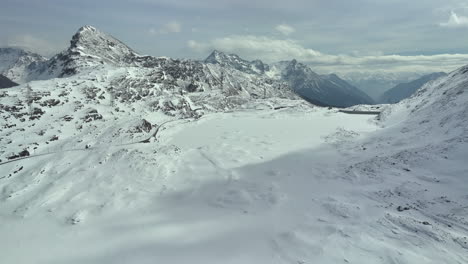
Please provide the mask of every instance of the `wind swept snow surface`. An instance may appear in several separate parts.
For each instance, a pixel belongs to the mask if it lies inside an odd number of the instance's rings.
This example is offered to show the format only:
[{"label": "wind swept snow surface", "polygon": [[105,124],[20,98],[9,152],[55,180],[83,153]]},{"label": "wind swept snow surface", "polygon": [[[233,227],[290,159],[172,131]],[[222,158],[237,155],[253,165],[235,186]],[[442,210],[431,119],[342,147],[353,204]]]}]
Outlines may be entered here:
[{"label": "wind swept snow surface", "polygon": [[[169,124],[159,135],[159,143],[121,146],[101,146],[85,150],[63,152],[1,165],[1,171],[7,177],[1,178],[2,200],[0,233],[3,239],[0,255],[4,263],[314,263],[462,263],[466,261],[466,226],[455,214],[451,219],[427,214],[421,208],[444,207],[454,190],[448,192],[449,182],[458,180],[449,176],[459,173],[453,166],[448,175],[430,174],[430,170],[413,169],[419,163],[429,164],[426,160],[390,165],[382,154],[394,154],[384,150],[386,141],[378,143],[368,140],[381,130],[369,116],[348,115],[318,108],[305,109],[296,107],[277,110],[251,110],[207,115],[195,122]],[[428,195],[423,188],[436,188],[438,194]],[[435,198],[417,202],[426,196]],[[457,185],[461,193],[464,185]],[[446,160],[449,165],[457,160]],[[418,172],[407,172],[408,167]],[[405,208],[401,213],[398,206]]]}]

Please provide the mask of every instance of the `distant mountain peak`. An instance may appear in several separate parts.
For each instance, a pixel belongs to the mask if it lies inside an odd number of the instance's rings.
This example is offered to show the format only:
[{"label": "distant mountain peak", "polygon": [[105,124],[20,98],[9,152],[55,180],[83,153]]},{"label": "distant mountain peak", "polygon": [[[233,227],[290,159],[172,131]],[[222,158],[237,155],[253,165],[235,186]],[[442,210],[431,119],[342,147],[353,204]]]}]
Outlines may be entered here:
[{"label": "distant mountain peak", "polygon": [[317,105],[346,107],[358,104],[372,104],[374,101],[365,94],[355,87],[351,85],[334,74],[326,75],[320,75],[315,72],[307,65],[299,62],[295,59],[288,62],[282,62],[278,65],[281,69],[281,79],[287,81],[292,88],[302,97],[312,103]]},{"label": "distant mountain peak", "polygon": [[78,32],[88,31],[92,31],[94,32],[98,31],[97,28],[94,27],[90,25],[84,25],[86,26],[81,26],[83,27],[79,28]]},{"label": "distant mountain peak", "polygon": [[[85,52],[92,52],[96,51],[96,53],[91,55],[97,56],[101,55],[105,55],[110,52],[115,53],[122,55],[137,54],[132,49],[122,42],[114,37],[108,34],[103,32],[92,26],[87,25],[80,28],[75,35],[73,35],[70,48],[77,48],[81,49]],[[104,51],[104,54],[100,53]]]},{"label": "distant mountain peak", "polygon": [[239,60],[243,61],[248,62],[240,58],[238,55],[234,54],[228,54],[221,51],[215,49],[212,52],[205,60],[206,63],[221,64],[228,64],[235,60]]},{"label": "distant mountain peak", "polygon": [[261,60],[257,60],[251,61],[245,60],[235,54],[227,54],[215,49],[204,61],[205,63],[214,64],[218,64],[222,66],[227,66],[246,73],[255,74],[262,74],[269,69],[268,65],[264,64]]},{"label": "distant mountain peak", "polygon": [[227,54],[223,52],[216,49],[214,49],[211,54],[215,56],[218,55],[225,55]]},{"label": "distant mountain peak", "polygon": [[207,63],[214,63],[212,64],[220,63],[219,59],[222,57],[226,56],[225,55],[224,53],[217,50],[213,50],[210,54],[204,61]]},{"label": "distant mountain peak", "polygon": [[283,73],[284,74],[286,75],[297,74],[301,75],[306,74],[308,75],[308,78],[318,78],[321,76],[320,75],[314,72],[310,67],[305,64],[299,62],[295,59],[292,59],[287,65]]}]

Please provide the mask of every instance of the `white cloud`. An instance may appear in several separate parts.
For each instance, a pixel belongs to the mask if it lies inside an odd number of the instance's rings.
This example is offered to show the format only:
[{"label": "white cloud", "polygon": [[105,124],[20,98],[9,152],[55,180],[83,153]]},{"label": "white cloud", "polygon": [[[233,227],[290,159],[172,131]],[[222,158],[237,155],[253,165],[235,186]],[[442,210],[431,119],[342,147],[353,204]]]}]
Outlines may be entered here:
[{"label": "white cloud", "polygon": [[323,53],[316,50],[304,47],[296,41],[289,39],[285,40],[272,38],[263,36],[243,35],[234,35],[215,39],[204,43],[193,41],[189,41],[188,46],[195,52],[207,54],[213,49],[217,49],[225,52],[237,54],[248,59],[261,59],[267,62],[272,62],[295,59],[313,66],[317,71],[326,72],[371,71],[379,69],[389,71],[434,72],[432,71],[450,71],[465,64],[468,60],[468,54],[448,54],[426,55],[407,56],[399,55],[385,55],[377,53],[370,55],[355,55],[342,54],[336,55]]},{"label": "white cloud", "polygon": [[10,37],[6,40],[5,46],[22,48],[23,49],[37,53],[45,56],[49,56],[54,54],[59,51],[61,47],[57,46],[57,44],[48,41],[37,37],[30,34],[24,34],[20,35],[17,35]]},{"label": "white cloud", "polygon": [[457,15],[454,11],[452,11],[448,21],[444,23],[442,23],[439,25],[446,27],[454,27],[452,28],[461,27],[468,27],[468,17],[462,16]]},{"label": "white cloud", "polygon": [[205,52],[207,52],[209,50],[209,46],[206,45],[193,40],[189,40],[187,44],[189,48],[196,52],[200,53]]},{"label": "white cloud", "polygon": [[288,35],[295,32],[295,29],[292,27],[288,25],[284,24],[280,24],[275,27],[276,30],[285,35]]},{"label": "white cloud", "polygon": [[157,34],[179,33],[182,31],[182,26],[179,22],[175,21],[173,21],[165,24],[158,29],[152,28],[149,31],[149,33],[154,35]]}]

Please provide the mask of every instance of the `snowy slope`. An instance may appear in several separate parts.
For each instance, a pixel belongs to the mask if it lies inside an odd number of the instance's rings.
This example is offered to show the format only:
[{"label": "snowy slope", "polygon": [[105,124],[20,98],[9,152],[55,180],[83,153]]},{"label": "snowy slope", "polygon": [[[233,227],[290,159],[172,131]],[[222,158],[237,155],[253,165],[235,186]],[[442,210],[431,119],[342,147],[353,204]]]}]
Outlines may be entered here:
[{"label": "snowy slope", "polygon": [[420,88],[428,82],[435,80],[446,75],[446,73],[440,72],[438,73],[434,73],[422,76],[422,77],[407,83],[401,83],[392,88],[384,93],[381,97],[379,101],[383,103],[396,103],[404,99],[410,97],[414,93]]}]

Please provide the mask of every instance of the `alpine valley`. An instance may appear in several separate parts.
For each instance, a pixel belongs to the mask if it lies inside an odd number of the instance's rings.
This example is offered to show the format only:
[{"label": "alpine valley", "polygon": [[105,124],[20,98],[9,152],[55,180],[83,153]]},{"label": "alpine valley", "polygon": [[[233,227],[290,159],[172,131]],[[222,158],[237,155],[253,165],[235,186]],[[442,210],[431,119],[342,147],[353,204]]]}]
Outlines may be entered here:
[{"label": "alpine valley", "polygon": [[67,50],[49,58],[15,48],[0,49],[0,220],[0,263],[26,263],[282,263],[295,264],[320,263],[468,263],[468,109],[468,65],[427,82],[408,97],[394,104],[375,105],[372,98],[334,74],[321,75],[296,60],[267,64],[259,60],[250,61],[215,50],[203,61],[141,55],[117,39],[91,26],[83,26],[72,38]]}]

